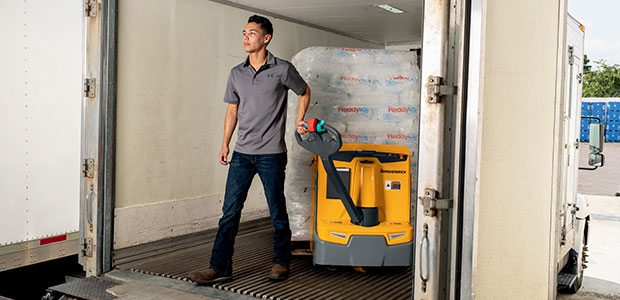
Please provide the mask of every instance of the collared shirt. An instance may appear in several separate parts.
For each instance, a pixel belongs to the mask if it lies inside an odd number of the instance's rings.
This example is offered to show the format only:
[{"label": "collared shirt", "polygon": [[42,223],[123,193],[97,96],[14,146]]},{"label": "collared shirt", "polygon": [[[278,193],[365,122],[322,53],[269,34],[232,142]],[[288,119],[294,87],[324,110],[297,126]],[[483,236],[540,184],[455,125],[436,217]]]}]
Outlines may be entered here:
[{"label": "collared shirt", "polygon": [[280,59],[267,52],[266,63],[255,71],[249,62],[249,57],[242,63],[231,69],[224,98],[224,102],[238,105],[237,115],[238,119],[238,136],[235,151],[247,154],[273,154],[286,152],[286,146],[284,137],[286,120],[288,90],[290,89],[299,96],[306,90],[306,83],[295,68],[290,62]]}]

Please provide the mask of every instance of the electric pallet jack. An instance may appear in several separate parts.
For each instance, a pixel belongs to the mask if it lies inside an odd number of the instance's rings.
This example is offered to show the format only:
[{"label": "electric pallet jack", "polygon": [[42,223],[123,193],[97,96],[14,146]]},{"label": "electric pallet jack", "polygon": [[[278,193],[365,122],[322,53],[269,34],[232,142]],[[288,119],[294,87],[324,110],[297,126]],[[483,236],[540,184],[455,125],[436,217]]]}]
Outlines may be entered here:
[{"label": "electric pallet jack", "polygon": [[316,169],[313,209],[312,236],[311,244],[314,265],[370,267],[397,266],[411,266],[413,255],[413,229],[410,219],[411,202],[410,195],[410,153],[407,147],[403,146],[375,144],[343,144],[340,134],[335,128],[318,119],[311,118],[308,121],[307,132],[305,139],[295,131],[297,143],[305,149],[316,154],[319,162]]}]

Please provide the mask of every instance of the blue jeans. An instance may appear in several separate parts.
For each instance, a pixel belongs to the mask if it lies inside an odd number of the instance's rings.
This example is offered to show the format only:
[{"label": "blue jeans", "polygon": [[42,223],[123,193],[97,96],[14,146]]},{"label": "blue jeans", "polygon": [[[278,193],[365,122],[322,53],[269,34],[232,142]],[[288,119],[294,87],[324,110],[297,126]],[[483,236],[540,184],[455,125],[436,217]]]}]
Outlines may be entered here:
[{"label": "blue jeans", "polygon": [[275,229],[274,236],[274,252],[273,263],[289,265],[291,257],[291,235],[284,193],[285,170],[287,162],[287,153],[274,154],[254,155],[233,152],[229,167],[223,206],[223,215],[219,221],[219,226],[212,251],[210,267],[224,276],[232,276],[232,258],[234,250],[234,241],[238,231],[241,214],[254,175],[258,173],[263,185],[268,205],[272,223]]}]

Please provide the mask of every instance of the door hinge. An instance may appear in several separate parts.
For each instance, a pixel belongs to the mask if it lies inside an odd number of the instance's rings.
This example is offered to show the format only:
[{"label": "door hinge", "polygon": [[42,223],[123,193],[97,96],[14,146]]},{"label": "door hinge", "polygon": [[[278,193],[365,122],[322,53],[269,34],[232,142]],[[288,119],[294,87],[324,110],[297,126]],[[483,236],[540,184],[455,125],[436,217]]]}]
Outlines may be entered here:
[{"label": "door hinge", "polygon": [[97,12],[99,8],[99,3],[98,5],[97,0],[84,0],[84,16],[93,18],[97,16]]},{"label": "door hinge", "polygon": [[569,46],[568,51],[568,59],[569,65],[573,65],[574,63],[575,57],[574,52],[574,48],[573,46]]},{"label": "door hinge", "polygon": [[92,257],[93,255],[93,239],[91,238],[86,238],[85,237],[84,242],[82,245],[82,249],[81,249],[83,257]]},{"label": "door hinge", "polygon": [[96,79],[94,78],[85,78],[83,83],[83,87],[84,97],[91,98],[95,98],[96,96]]},{"label": "door hinge", "polygon": [[420,202],[424,208],[423,213],[427,216],[435,217],[437,210],[442,209],[444,210],[451,209],[453,204],[453,199],[437,199],[438,192],[433,189],[425,189],[424,197],[420,197]]},{"label": "door hinge", "polygon": [[561,230],[561,234],[560,245],[565,245],[567,240],[567,229],[565,225],[564,224]]},{"label": "door hinge", "polygon": [[88,159],[84,159],[82,166],[82,172],[84,177],[88,178],[92,178],[94,177],[95,167],[95,160],[92,158],[86,158]]},{"label": "door hinge", "polygon": [[440,103],[441,96],[455,95],[457,90],[456,86],[446,85],[444,83],[444,79],[439,76],[429,76],[427,82],[427,101],[430,103]]}]

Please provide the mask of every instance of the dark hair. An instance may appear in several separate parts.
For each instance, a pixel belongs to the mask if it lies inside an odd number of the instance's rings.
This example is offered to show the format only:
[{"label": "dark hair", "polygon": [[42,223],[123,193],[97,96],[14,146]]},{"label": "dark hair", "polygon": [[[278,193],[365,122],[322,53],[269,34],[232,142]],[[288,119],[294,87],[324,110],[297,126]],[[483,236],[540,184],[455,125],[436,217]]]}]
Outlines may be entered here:
[{"label": "dark hair", "polygon": [[248,19],[248,23],[252,23],[251,22],[259,24],[261,27],[265,32],[265,34],[269,34],[273,36],[273,26],[269,19],[265,17],[257,15],[253,15]]}]

